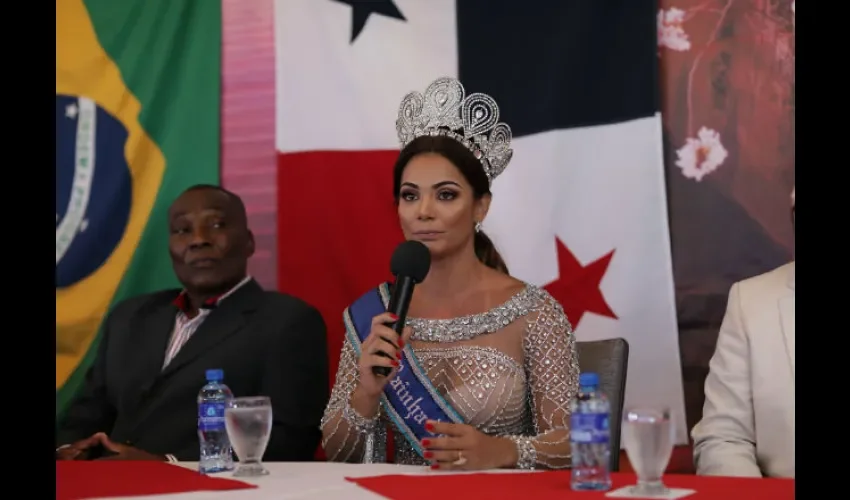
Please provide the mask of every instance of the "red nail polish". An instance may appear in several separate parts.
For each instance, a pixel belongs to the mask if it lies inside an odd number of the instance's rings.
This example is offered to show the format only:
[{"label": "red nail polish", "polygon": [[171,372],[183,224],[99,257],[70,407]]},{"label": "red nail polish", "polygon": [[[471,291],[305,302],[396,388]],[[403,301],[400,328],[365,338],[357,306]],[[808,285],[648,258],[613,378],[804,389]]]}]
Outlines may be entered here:
[{"label": "red nail polish", "polygon": [[393,360],[392,362],[391,360],[391,364],[395,367],[398,367],[399,365],[398,361]]},{"label": "red nail polish", "polygon": [[399,347],[402,348],[403,348],[405,344],[403,340],[404,339],[399,338]]},{"label": "red nail polish", "polygon": [[394,321],[398,320],[398,316],[395,316],[397,315],[391,313],[390,316]]},{"label": "red nail polish", "polygon": [[423,453],[424,458],[429,459],[433,457],[433,452],[429,451],[427,451]]},{"label": "red nail polish", "polygon": [[432,470],[436,470],[439,469],[440,465],[436,463],[434,464],[432,464],[431,467]]},{"label": "red nail polish", "polygon": [[421,443],[422,443],[422,446],[426,447],[430,446],[430,440],[428,439],[423,439]]},{"label": "red nail polish", "polygon": [[425,424],[425,429],[429,431],[433,431],[434,429],[434,428],[433,424],[429,422]]}]

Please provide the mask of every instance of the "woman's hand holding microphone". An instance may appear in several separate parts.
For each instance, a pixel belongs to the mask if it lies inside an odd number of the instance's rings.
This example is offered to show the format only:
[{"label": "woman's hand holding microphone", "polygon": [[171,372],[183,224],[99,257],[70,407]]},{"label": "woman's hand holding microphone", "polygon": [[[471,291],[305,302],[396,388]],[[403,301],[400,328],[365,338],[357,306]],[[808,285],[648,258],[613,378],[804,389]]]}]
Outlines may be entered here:
[{"label": "woman's hand holding microphone", "polygon": [[[397,317],[391,313],[387,312],[376,316],[372,320],[370,333],[361,345],[361,354],[358,362],[359,382],[352,395],[351,404],[354,410],[360,415],[367,418],[373,418],[377,413],[381,395],[385,386],[396,374],[402,354],[402,350],[412,334],[412,330],[409,326],[404,328],[403,335],[399,336],[389,325],[397,321]],[[373,367],[385,367],[391,369],[388,376],[376,375],[373,371]]]}]

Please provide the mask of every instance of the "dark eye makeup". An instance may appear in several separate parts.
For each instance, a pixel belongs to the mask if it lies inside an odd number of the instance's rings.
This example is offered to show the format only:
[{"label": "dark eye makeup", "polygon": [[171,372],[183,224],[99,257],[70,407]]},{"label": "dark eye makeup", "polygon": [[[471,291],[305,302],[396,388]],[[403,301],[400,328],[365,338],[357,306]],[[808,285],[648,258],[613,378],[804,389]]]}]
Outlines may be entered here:
[{"label": "dark eye makeup", "polygon": [[[441,201],[449,201],[457,198],[458,194],[455,190],[443,189],[436,194],[436,198]],[[418,197],[418,193],[412,190],[404,190],[400,192],[399,198],[406,201],[413,201]]]}]

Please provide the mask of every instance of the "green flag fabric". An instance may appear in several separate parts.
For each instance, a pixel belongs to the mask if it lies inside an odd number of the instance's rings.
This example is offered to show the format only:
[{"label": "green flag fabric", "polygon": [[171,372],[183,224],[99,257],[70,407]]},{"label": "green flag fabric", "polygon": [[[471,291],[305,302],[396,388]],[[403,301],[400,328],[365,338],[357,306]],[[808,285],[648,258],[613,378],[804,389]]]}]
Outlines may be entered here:
[{"label": "green flag fabric", "polygon": [[56,390],[58,419],[78,390],[97,349],[101,322],[113,305],[132,296],[179,285],[173,273],[168,252],[167,208],[180,192],[194,183],[219,184],[220,73],[221,63],[221,5],[219,1],[168,0],[57,0],[56,35]]}]

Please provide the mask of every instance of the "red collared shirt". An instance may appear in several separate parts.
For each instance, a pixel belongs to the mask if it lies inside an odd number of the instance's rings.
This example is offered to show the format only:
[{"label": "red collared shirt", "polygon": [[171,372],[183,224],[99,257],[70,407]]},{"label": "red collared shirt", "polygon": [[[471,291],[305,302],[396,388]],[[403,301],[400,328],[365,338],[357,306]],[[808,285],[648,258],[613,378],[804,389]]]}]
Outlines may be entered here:
[{"label": "red collared shirt", "polygon": [[221,295],[209,299],[202,304],[195,316],[190,318],[188,315],[188,300],[185,290],[178,295],[173,302],[174,306],[178,308],[178,312],[175,319],[175,324],[169,344],[165,354],[163,369],[171,362],[179,351],[191,337],[213,309],[220,303],[249,281],[251,280],[251,276],[247,276],[227,292]]}]

